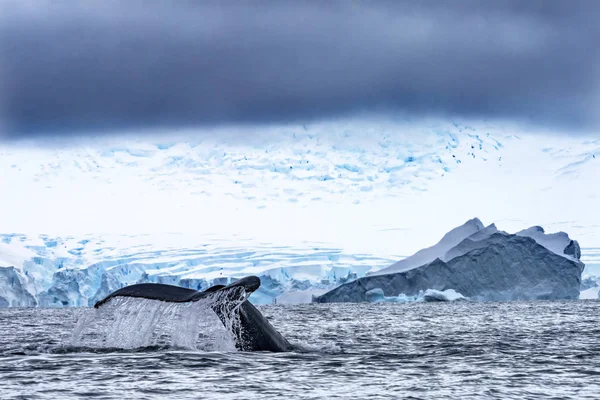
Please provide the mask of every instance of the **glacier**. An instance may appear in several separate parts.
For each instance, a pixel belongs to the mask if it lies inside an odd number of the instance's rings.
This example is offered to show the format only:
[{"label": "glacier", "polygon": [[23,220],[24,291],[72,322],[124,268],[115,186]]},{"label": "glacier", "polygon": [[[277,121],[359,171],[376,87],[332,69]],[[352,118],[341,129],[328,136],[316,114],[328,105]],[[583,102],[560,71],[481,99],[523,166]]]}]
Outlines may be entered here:
[{"label": "glacier", "polygon": [[[315,302],[357,302],[372,301],[374,297],[416,296],[423,291],[430,290],[430,300],[443,299],[441,292],[451,290],[471,299],[493,301],[545,299],[577,299],[580,295],[581,281],[584,265],[580,260],[580,248],[577,242],[570,239],[566,233],[545,234],[543,228],[537,226],[512,234],[500,231],[493,224],[485,228],[479,219],[475,218],[452,230],[437,244],[406,259],[407,263],[397,263],[376,273],[342,285],[314,299]],[[408,267],[415,260],[426,260],[424,265]],[[448,250],[448,243],[458,243]]]},{"label": "glacier", "polygon": [[[89,306],[124,285],[145,282],[165,283],[201,290],[215,284],[227,284],[233,279],[252,274],[261,277],[262,287],[249,298],[254,304],[295,304],[328,299],[331,295],[368,281],[363,295],[355,291],[343,298],[354,301],[395,302],[453,300],[464,298],[503,300],[525,298],[598,298],[597,281],[592,278],[581,280],[582,263],[578,258],[581,252],[578,243],[564,233],[545,234],[543,228],[536,226],[518,232],[514,235],[498,230],[494,223],[486,227],[478,218],[473,218],[444,236],[429,252],[416,252],[423,261],[423,253],[435,258],[421,266],[406,268],[416,257],[405,257],[406,263],[394,263],[393,257],[378,257],[368,254],[354,254],[319,243],[306,244],[302,247],[283,246],[239,238],[237,246],[218,237],[193,237],[181,234],[62,237],[44,235],[0,234],[0,306],[37,306],[48,307]],[[545,286],[504,271],[505,275],[496,282],[493,278],[499,258],[509,264],[540,266],[538,259],[544,260],[542,273],[559,280],[553,284]],[[475,277],[485,283],[489,289],[485,293],[465,283],[474,279],[468,268],[477,268],[482,259],[490,260]],[[411,284],[388,282],[388,276],[405,276]],[[380,274],[391,266],[401,265],[403,272]],[[555,275],[560,267],[571,273]],[[553,285],[568,288],[562,292]],[[448,249],[447,242],[457,243]],[[512,251],[515,246],[522,248],[517,252]]]},{"label": "glacier", "polygon": [[283,246],[240,239],[237,246],[214,237],[192,237],[180,234],[142,235],[104,235],[100,238],[89,235],[84,237],[59,237],[43,235],[35,237],[19,234],[0,234],[0,259],[9,260],[0,265],[0,306],[37,306],[45,307],[90,306],[113,291],[126,285],[145,282],[171,284],[199,290],[218,284],[228,284],[234,279],[249,275],[259,275],[262,287],[251,295],[250,300],[256,304],[290,304],[311,302],[313,296],[322,294],[335,286],[364,275],[373,267],[377,268],[390,263],[391,259],[365,254],[347,254],[342,249],[328,247],[317,243],[307,244],[303,247]]},{"label": "glacier", "polygon": [[14,267],[0,267],[0,308],[7,307],[33,307],[38,304],[35,298],[28,290],[26,286],[26,279],[21,272]]},{"label": "glacier", "polygon": [[526,126],[499,125],[488,121],[404,121],[399,119],[353,118],[340,120],[266,127],[156,132],[152,135],[138,133],[106,138],[72,139],[62,143],[26,142],[0,143],[0,193],[11,193],[0,198],[0,232],[61,236],[162,233],[219,234],[227,240],[235,233],[280,245],[294,245],[302,241],[326,242],[353,252],[400,256],[426,246],[426,241],[473,215],[496,221],[513,232],[536,223],[553,230],[566,230],[582,239],[582,247],[590,248],[600,243],[600,216],[589,211],[595,208],[600,188],[594,184],[600,169],[600,141],[596,136],[572,138],[534,130]]},{"label": "glacier", "polygon": [[[476,214],[513,232],[538,223],[552,232],[564,230],[581,239],[581,260],[586,266],[585,274],[600,275],[600,214],[590,213],[600,196],[600,186],[592,184],[600,172],[600,140],[594,136],[566,137],[520,125],[470,120],[411,120],[363,116],[355,118],[265,127],[183,130],[89,138],[70,138],[61,143],[33,141],[0,142],[0,194],[0,219],[0,266],[3,270],[1,305],[31,304],[31,296],[39,306],[83,306],[121,286],[142,281],[172,283],[196,289],[251,273],[261,276],[265,283],[252,300],[262,304],[307,302],[342,284],[362,277],[409,270],[439,258],[445,262],[477,244],[457,245],[458,232],[416,256],[404,257],[420,248],[431,247],[430,239],[440,237],[450,228]],[[473,221],[460,229],[484,235],[498,229]],[[558,234],[543,245],[558,255],[565,239]],[[542,241],[536,226],[521,234]],[[566,255],[579,258],[575,246]]]}]

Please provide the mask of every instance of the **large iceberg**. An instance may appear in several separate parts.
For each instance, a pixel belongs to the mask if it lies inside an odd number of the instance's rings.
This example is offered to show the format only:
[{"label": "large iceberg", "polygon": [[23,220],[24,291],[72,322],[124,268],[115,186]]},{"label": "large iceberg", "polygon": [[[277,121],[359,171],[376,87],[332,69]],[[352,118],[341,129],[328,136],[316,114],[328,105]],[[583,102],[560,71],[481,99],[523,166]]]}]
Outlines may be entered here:
[{"label": "large iceberg", "polygon": [[[585,265],[579,260],[581,251],[577,242],[570,239],[566,233],[546,235],[541,227],[534,227],[514,234],[498,231],[494,225],[485,228],[478,219],[472,219],[462,226],[451,231],[435,246],[421,251],[410,257],[404,263],[400,262],[382,270],[383,274],[370,275],[340,286],[314,299],[315,302],[368,302],[376,289],[380,289],[385,297],[404,296],[416,296],[420,292],[430,289],[440,291],[451,289],[473,300],[578,299],[580,294],[581,276]],[[416,260],[425,261],[421,266],[415,266]]]},{"label": "large iceberg", "polygon": [[493,224],[489,227],[485,228],[481,221],[477,218],[473,218],[462,225],[453,229],[444,235],[444,237],[436,244],[428,248],[421,249],[413,255],[403,259],[387,267],[370,274],[371,275],[383,275],[392,273],[403,272],[421,266],[434,260],[437,258],[444,259],[447,252],[459,245],[467,237],[475,238],[482,233],[492,233],[497,230]]}]

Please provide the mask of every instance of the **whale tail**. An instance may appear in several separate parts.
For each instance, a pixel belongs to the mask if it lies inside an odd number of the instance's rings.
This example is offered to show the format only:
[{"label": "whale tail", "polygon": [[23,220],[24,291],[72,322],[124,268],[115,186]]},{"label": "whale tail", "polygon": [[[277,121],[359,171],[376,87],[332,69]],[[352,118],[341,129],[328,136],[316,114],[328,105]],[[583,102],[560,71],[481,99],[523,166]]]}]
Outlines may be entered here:
[{"label": "whale tail", "polygon": [[[136,284],[119,289],[96,303],[94,307],[99,308],[113,298],[118,297],[131,297],[178,303],[193,302],[205,299],[218,299],[211,306],[225,327],[228,327],[235,338],[237,348],[242,351],[268,351],[279,352],[292,350],[292,346],[247,299],[249,295],[260,287],[260,279],[255,276],[249,276],[238,280],[229,285],[215,285],[203,291],[199,291],[171,285],[150,283]],[[239,326],[235,327],[228,320],[233,317],[239,322]]]}]

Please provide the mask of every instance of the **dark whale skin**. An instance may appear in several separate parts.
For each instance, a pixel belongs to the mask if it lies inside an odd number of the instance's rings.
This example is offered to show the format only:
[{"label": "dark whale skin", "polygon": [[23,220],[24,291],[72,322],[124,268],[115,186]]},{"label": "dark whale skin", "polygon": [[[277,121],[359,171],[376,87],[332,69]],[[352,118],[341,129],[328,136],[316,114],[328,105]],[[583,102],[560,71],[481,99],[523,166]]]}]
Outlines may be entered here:
[{"label": "dark whale skin", "polygon": [[[226,296],[232,302],[241,298],[244,294],[248,295],[260,287],[260,279],[255,276],[247,276],[227,286],[217,285],[202,291],[198,291],[177,286],[151,283],[134,284],[117,290],[96,303],[93,307],[98,308],[114,297],[127,297],[142,298],[177,303],[194,302],[211,296],[220,295]],[[293,346],[276,330],[254,305],[246,299],[235,311],[240,322],[239,329],[233,329],[233,333],[236,339],[236,347],[242,351],[260,351],[283,352],[293,350]],[[213,309],[225,326],[225,320],[229,311],[226,305],[230,303],[225,301],[225,307],[212,306]]]}]

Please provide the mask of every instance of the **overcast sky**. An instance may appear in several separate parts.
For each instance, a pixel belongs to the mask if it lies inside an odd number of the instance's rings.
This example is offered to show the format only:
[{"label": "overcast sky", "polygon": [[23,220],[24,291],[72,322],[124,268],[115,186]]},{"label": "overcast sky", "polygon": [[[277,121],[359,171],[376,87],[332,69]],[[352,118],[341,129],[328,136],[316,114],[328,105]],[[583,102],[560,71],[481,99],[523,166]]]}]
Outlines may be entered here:
[{"label": "overcast sky", "polygon": [[367,111],[408,115],[525,120],[570,131],[598,126],[600,105],[600,0],[568,0],[343,1],[116,1],[106,0],[49,2],[45,1],[7,0],[0,2],[0,128],[10,137],[51,134],[81,134],[164,127],[189,127],[215,124],[303,122]]}]

